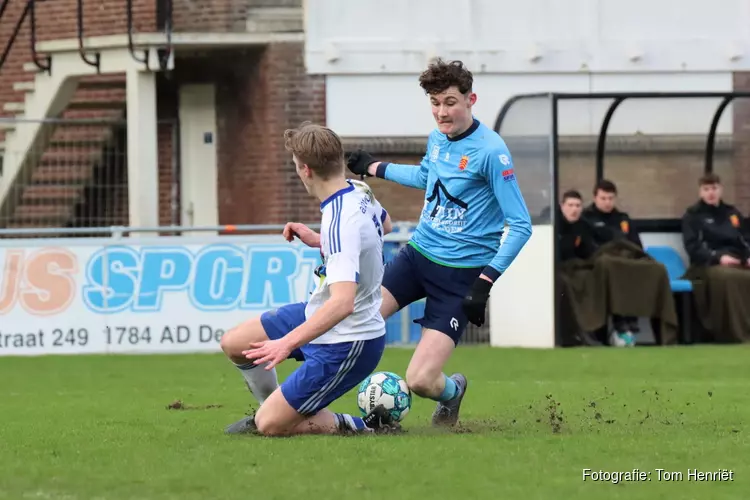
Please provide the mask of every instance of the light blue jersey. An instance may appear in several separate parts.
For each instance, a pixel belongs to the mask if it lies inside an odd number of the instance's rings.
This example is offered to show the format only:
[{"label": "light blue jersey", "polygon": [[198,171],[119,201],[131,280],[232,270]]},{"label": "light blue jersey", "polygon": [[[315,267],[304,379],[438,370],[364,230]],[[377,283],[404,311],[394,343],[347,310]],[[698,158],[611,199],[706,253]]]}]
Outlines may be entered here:
[{"label": "light blue jersey", "polygon": [[[458,137],[449,138],[436,129],[429,136],[426,153],[420,166],[380,163],[376,176],[404,185],[425,190],[425,200],[419,222],[410,242],[412,246],[429,259],[439,264],[452,267],[486,267],[484,273],[494,280],[509,267],[531,235],[531,219],[516,179],[511,155],[503,139],[496,133],[475,119],[472,126]],[[509,232],[501,246],[501,239],[507,221]]]}]

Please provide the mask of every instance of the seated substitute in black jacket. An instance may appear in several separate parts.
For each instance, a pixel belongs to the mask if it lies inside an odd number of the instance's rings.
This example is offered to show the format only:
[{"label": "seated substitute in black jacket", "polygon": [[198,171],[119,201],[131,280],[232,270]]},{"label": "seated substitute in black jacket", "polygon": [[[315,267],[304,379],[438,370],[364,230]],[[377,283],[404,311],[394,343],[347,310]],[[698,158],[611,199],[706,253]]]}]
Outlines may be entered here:
[{"label": "seated substitute in black jacket", "polygon": [[564,262],[575,258],[584,260],[592,257],[595,249],[591,227],[581,218],[583,206],[582,197],[578,191],[570,190],[563,194],[559,212],[560,218],[558,236],[560,260]]},{"label": "seated substitute in black jacket", "polygon": [[704,327],[716,342],[750,342],[750,239],[747,233],[747,222],[737,208],[723,201],[720,178],[713,173],[699,179],[699,201],[687,209],[682,220],[682,233],[684,246],[691,264],[685,278],[692,280],[694,288],[693,294],[696,311]]},{"label": "seated substitute in black jacket", "polygon": [[719,177],[713,173],[701,178],[699,182],[700,201],[688,208],[682,219],[683,242],[691,264],[703,266],[718,265],[732,267],[750,267],[750,244],[747,238],[747,223],[738,209],[722,200],[722,189]]},{"label": "seated substitute in black jacket", "polygon": [[594,202],[583,211],[583,219],[592,226],[595,245],[600,246],[611,241],[623,238],[628,240],[642,248],[643,246],[637,231],[633,226],[629,216],[626,212],[619,211],[616,207],[617,189],[613,182],[606,180],[599,181],[594,190]]},{"label": "seated substitute in black jacket", "polygon": [[583,325],[596,322],[596,318],[590,315],[591,311],[587,309],[584,297],[591,299],[591,295],[596,293],[596,288],[590,285],[587,277],[593,275],[585,271],[581,272],[576,264],[583,266],[593,255],[595,250],[591,229],[581,217],[583,207],[582,196],[578,191],[570,190],[563,194],[561,202],[557,208],[558,254],[561,265],[559,268],[560,292],[559,314],[561,331],[560,337],[562,346],[589,345],[601,345]]},{"label": "seated substitute in black jacket", "polygon": [[[557,225],[558,233],[560,300],[561,323],[565,345],[590,344],[593,335],[608,345],[622,347],[635,345],[634,333],[638,331],[637,318],[642,317],[658,321],[658,327],[653,331],[657,341],[662,344],[673,343],[676,338],[677,318],[666,268],[652,258],[644,251],[627,215],[614,209],[614,185],[606,181],[597,185],[595,206],[587,210],[596,227],[586,220],[586,211],[581,218],[581,194],[572,191],[565,193],[559,209],[561,214]],[[597,247],[594,240],[597,228],[601,246]],[[611,316],[614,328],[610,332],[607,327]]]},{"label": "seated substitute in black jacket", "polygon": [[[621,239],[626,239],[642,248],[642,242],[627,213],[616,209],[617,190],[616,185],[611,181],[604,179],[597,183],[593,191],[595,201],[583,211],[582,218],[592,227],[594,243],[598,248],[607,243]],[[635,341],[634,334],[639,332],[638,321],[637,317],[616,315],[612,314],[612,318],[614,330],[609,337],[610,345],[619,346],[627,346],[634,345]]]}]

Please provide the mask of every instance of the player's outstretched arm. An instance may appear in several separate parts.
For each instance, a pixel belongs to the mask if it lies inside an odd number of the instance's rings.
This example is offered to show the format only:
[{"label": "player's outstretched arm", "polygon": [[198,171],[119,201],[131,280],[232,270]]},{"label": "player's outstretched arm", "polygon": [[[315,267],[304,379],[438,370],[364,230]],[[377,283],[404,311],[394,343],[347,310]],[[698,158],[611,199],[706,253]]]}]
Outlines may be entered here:
[{"label": "player's outstretched arm", "polygon": [[288,222],[283,229],[283,236],[288,242],[292,242],[295,236],[299,238],[305,245],[315,248],[320,248],[320,235],[303,224],[292,222]]},{"label": "player's outstretched arm", "polygon": [[375,159],[367,152],[362,150],[358,150],[347,159],[347,166],[352,173],[363,176],[374,176],[395,182],[410,187],[421,189],[426,189],[428,166],[428,158],[426,154],[420,165],[410,165],[382,162]]},{"label": "player's outstretched arm", "polygon": [[476,280],[463,302],[463,309],[469,321],[478,326],[482,326],[485,321],[486,304],[493,284],[507,269],[531,236],[531,218],[514,174],[512,160],[509,152],[505,150],[492,153],[485,165],[485,178],[493,191],[507,222],[510,227],[507,236],[493,259]]},{"label": "player's outstretched arm", "polygon": [[485,167],[487,181],[493,191],[507,222],[509,229],[507,236],[492,261],[485,270],[484,274],[494,281],[509,267],[531,236],[532,228],[531,217],[517,181],[511,156],[507,150],[491,154]]}]

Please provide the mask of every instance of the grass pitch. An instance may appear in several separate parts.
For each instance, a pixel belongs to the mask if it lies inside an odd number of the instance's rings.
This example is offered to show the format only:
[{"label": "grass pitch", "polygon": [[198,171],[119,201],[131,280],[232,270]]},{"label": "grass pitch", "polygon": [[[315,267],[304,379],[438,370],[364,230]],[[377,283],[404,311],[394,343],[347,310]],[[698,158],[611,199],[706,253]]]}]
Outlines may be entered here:
[{"label": "grass pitch", "polygon": [[[164,356],[85,356],[0,359],[0,498],[15,499],[299,499],[416,499],[423,495],[451,499],[589,499],[612,498],[746,499],[750,486],[749,413],[750,349],[743,346],[615,349],[501,350],[461,346],[450,363],[449,370],[466,373],[470,385],[463,405],[461,426],[453,431],[435,431],[428,424],[435,403],[416,398],[402,435],[343,438],[318,436],[280,439],[224,436],[223,427],[250,410],[250,397],[239,374],[220,355]],[[583,481],[583,469],[621,473],[637,469],[648,474],[644,481]],[[380,368],[404,374],[411,350],[389,348]],[[731,470],[732,481],[693,481],[688,472]],[[336,411],[357,412],[354,392],[333,405]],[[282,379],[297,365],[291,360],[280,367]],[[683,473],[669,482],[659,470]],[[167,409],[178,399],[183,409]]]}]

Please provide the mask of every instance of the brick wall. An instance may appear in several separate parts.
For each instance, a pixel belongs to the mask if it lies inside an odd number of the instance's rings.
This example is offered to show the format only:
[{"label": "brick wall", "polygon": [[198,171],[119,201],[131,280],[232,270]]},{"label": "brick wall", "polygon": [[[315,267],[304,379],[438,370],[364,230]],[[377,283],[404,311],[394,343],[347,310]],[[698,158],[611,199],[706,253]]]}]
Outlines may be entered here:
[{"label": "brick wall", "polygon": [[[23,102],[24,93],[13,91],[13,82],[27,81],[31,79],[29,75],[23,71],[23,64],[29,61],[30,46],[29,41],[29,24],[26,20],[8,57],[0,71],[0,116],[12,116],[13,112],[3,110],[3,104],[10,102]],[[3,52],[9,41],[17,23],[20,18],[25,7],[24,2],[9,2],[0,22],[0,53]],[[0,140],[4,134],[0,129]]]},{"label": "brick wall", "polygon": [[[3,110],[2,104],[10,102],[24,102],[24,91],[13,91],[13,82],[33,81],[33,73],[23,71],[23,65],[31,61],[30,26],[30,16],[28,16],[14,42],[8,58],[0,71],[0,116],[13,116],[14,113]],[[38,41],[77,38],[77,0],[56,0],[36,3],[36,32]],[[84,1],[84,36],[106,35],[126,33],[126,1],[99,1],[95,3]],[[156,0],[133,0],[133,14],[135,31],[152,32],[156,29]],[[4,50],[10,40],[13,30],[25,7],[25,0],[15,0],[10,2],[0,22],[0,53]]]},{"label": "brick wall", "polygon": [[235,32],[244,30],[246,14],[245,1],[227,0],[175,0],[173,6],[173,24],[175,32]]},{"label": "brick wall", "polygon": [[248,11],[253,8],[274,7],[302,7],[302,0],[174,0],[173,15],[173,23],[175,31],[180,32],[241,32],[247,30]]},{"label": "brick wall", "polygon": [[[735,146],[733,152],[732,163],[736,193],[736,202],[739,208],[746,214],[750,214],[750,99],[736,99],[733,104],[733,115],[734,131],[733,140]],[[734,90],[750,91],[750,72],[742,72],[734,74]]]},{"label": "brick wall", "polygon": [[157,77],[157,136],[159,171],[158,187],[159,197],[159,225],[169,225],[179,222],[179,172],[178,168],[179,156],[179,143],[174,136],[179,133],[178,118],[178,94],[174,85],[174,79],[160,72]]},{"label": "brick wall", "polygon": [[[696,202],[698,198],[698,178],[704,174],[704,159],[703,152],[705,140],[690,144],[680,141],[679,145],[664,144],[659,150],[636,153],[631,150],[610,151],[605,161],[605,176],[617,184],[619,195],[618,205],[635,218],[680,218],[688,206]],[[587,203],[592,202],[592,191],[595,180],[595,160],[593,154],[562,152],[560,160],[559,186],[561,192],[570,189],[579,189]],[[731,149],[723,144],[716,153],[714,159],[714,172],[721,176],[725,184],[725,197],[729,202],[736,198],[733,186],[733,172],[731,168]]]},{"label": "brick wall", "polygon": [[[302,45],[297,43],[278,43],[254,50],[223,51],[211,54],[184,54],[176,61],[174,73],[170,79],[161,78],[159,99],[165,102],[175,96],[179,84],[212,82],[216,84],[219,218],[221,224],[273,224],[296,220],[312,223],[319,219],[318,203],[307,194],[297,176],[289,153],[284,150],[282,137],[284,130],[308,121],[325,124],[324,78],[305,74]],[[160,137],[161,194],[166,194],[170,156],[173,146],[165,131]],[[176,101],[173,107],[160,105],[160,119],[166,119],[176,107]],[[168,200],[163,199],[160,214],[166,214]]]}]

